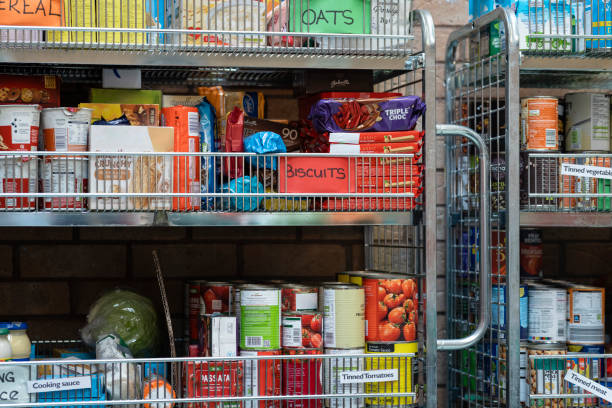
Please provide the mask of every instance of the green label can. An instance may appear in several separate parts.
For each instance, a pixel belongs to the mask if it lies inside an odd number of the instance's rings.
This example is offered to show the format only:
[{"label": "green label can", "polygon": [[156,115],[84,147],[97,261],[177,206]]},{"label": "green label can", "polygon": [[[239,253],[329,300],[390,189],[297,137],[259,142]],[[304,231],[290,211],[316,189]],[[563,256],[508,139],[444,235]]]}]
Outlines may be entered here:
[{"label": "green label can", "polygon": [[280,333],[281,335],[281,293],[280,289],[257,285],[246,285],[241,287],[240,298],[240,348],[244,350],[275,350],[281,348]]}]

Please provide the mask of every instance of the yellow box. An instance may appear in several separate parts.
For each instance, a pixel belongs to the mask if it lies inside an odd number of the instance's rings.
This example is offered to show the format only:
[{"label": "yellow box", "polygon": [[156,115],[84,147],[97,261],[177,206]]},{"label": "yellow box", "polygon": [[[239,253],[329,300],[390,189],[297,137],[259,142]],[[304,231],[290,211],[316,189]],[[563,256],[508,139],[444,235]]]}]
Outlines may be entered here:
[{"label": "yellow box", "polygon": [[[365,384],[365,394],[388,393],[410,393],[415,392],[413,382],[413,358],[409,357],[399,357],[393,356],[393,354],[412,353],[416,354],[418,350],[418,342],[412,342],[396,343],[388,342],[368,342],[366,345],[366,354],[371,353],[381,353],[388,354],[390,357],[380,357],[366,358],[366,371],[389,369],[398,370],[398,381],[374,382],[369,382]],[[373,397],[365,399],[366,405],[371,407],[386,408],[391,408],[403,406],[413,403],[413,397],[390,397]]]},{"label": "yellow box", "polygon": [[[96,13],[93,0],[63,0],[64,16],[63,26],[68,27],[95,27]],[[48,42],[70,42],[93,43],[97,42],[97,32],[80,32],[58,31],[48,32]]]},{"label": "yellow box", "polygon": [[[144,0],[97,0],[97,17],[98,27],[103,28],[145,28],[146,13]],[[99,43],[122,44],[144,44],[146,37],[144,33],[122,33],[100,32],[99,39]]]}]

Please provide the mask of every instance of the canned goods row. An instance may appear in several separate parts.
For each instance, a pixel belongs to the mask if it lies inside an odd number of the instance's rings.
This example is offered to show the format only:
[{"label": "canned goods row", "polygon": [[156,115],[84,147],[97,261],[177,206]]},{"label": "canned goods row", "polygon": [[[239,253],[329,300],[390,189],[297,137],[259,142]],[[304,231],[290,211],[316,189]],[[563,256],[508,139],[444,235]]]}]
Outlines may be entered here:
[{"label": "canned goods row", "polygon": [[583,152],[587,151],[610,152],[610,96],[603,93],[571,93],[564,96],[564,101],[554,97],[540,96],[521,99],[521,146],[524,151],[543,151],[556,152],[560,151],[575,152]]}]

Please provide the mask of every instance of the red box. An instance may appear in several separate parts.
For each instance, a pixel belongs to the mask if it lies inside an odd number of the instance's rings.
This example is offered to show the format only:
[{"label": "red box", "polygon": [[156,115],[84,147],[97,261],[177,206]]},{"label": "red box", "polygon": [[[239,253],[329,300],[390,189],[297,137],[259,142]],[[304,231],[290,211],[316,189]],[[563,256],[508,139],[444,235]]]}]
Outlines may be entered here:
[{"label": "red box", "polygon": [[329,199],[323,204],[322,209],[324,210],[339,211],[408,211],[413,210],[416,204],[415,198],[347,198],[343,199]]},{"label": "red box", "polygon": [[[243,395],[243,361],[195,362],[185,362],[187,365],[186,369],[187,397],[192,398],[217,397],[235,397]],[[200,403],[191,403],[187,404],[187,408],[241,408],[241,402],[204,402]]]},{"label": "red box", "polygon": [[355,144],[330,144],[330,154],[342,155],[347,154],[367,154],[369,153],[374,154],[378,153],[383,154],[419,154],[422,146],[421,142],[413,142],[411,143],[370,143],[354,145]]},{"label": "red box", "polygon": [[424,136],[424,132],[420,131],[412,130],[410,131],[386,132],[371,132],[353,133],[349,132],[339,133],[329,133],[329,143],[346,144],[352,144],[385,143],[407,143],[420,142]]},{"label": "red box", "polygon": [[31,76],[9,75],[0,75],[0,104],[4,105],[9,104],[38,104],[44,107],[60,107],[60,81],[59,77],[53,76]]}]

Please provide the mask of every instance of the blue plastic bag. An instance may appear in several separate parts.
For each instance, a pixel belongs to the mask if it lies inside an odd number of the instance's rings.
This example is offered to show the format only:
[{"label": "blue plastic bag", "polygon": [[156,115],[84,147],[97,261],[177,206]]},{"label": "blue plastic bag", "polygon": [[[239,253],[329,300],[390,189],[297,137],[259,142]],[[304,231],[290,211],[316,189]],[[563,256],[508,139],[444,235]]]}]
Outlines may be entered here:
[{"label": "blue plastic bag", "polygon": [[[256,177],[241,177],[232,180],[222,186],[222,193],[255,193],[264,194],[264,186],[258,181]],[[264,197],[259,196],[257,197],[247,197],[225,198],[224,200],[225,208],[231,211],[255,211],[259,206],[263,198]]]},{"label": "blue plastic bag", "polygon": [[[286,153],[287,150],[281,136],[273,132],[267,131],[263,131],[254,134],[243,140],[245,152],[248,152],[260,154],[281,153]],[[277,160],[271,157],[267,157],[262,160],[260,159],[248,158],[251,162],[251,164],[260,168],[264,167],[273,170],[277,170]],[[252,164],[254,160],[256,164]]]}]

